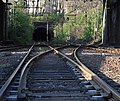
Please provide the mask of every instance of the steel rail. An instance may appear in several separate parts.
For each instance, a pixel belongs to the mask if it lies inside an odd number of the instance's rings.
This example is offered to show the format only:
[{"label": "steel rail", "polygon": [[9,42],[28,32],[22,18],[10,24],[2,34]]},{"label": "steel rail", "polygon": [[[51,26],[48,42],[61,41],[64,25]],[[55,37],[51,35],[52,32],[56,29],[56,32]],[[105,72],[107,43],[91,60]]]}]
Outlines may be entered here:
[{"label": "steel rail", "polygon": [[[38,59],[40,57],[53,51],[55,50],[51,49],[49,50],[48,50],[42,53],[40,53],[32,58],[27,62],[23,68],[21,73],[19,85],[18,90],[18,99],[25,99],[26,97],[25,93],[26,87],[26,81],[27,77],[26,79],[29,69],[30,69],[30,64],[34,61]],[[61,46],[60,48],[55,48],[57,49],[61,49]],[[62,48],[65,47],[67,46],[63,46]],[[50,45],[49,48],[51,48]]]},{"label": "steel rail", "polygon": [[[18,49],[24,48],[28,47],[28,48],[32,46],[33,45],[22,45],[16,46],[18,45],[14,46],[10,46],[0,47],[0,52],[13,50]],[[45,44],[34,44],[34,46],[48,46]]]},{"label": "steel rail", "polygon": [[[76,66],[76,68],[78,67],[81,71],[83,75],[84,75],[87,80],[91,80],[95,82],[97,86],[98,84],[103,91],[104,89],[104,92],[106,92],[108,96],[106,96],[110,98],[113,97],[114,99],[113,95],[111,95],[112,93],[110,89],[109,90],[109,85],[108,85],[95,74],[87,68],[85,67],[84,67],[78,63],[77,63],[65,55],[61,52],[56,49],[55,49],[50,46],[51,50],[49,50],[43,53],[37,55],[28,61],[25,66],[24,65],[20,78],[20,80],[18,93],[18,97],[19,99],[23,99],[27,96],[24,94],[28,91],[24,91],[26,90],[26,81],[27,77],[26,79],[29,70],[31,66],[31,63],[35,60],[39,58],[39,57],[44,55],[45,54],[50,52],[55,51],[56,54],[60,55],[65,58],[70,62]],[[75,52],[74,53],[75,55]]]},{"label": "steel rail", "polygon": [[[97,75],[87,68],[88,68],[84,67],[68,57],[61,52],[51,47],[51,49],[53,49],[58,54],[62,56],[78,67],[81,71],[83,75],[84,75],[87,80],[93,80],[93,81],[98,80],[99,81],[99,83],[101,83],[99,84],[101,88],[104,85],[104,86],[106,89],[103,90],[108,94],[108,96],[111,96],[111,90],[107,89],[109,87],[107,85],[105,82],[99,78]],[[75,55],[75,52],[74,52],[74,55]],[[75,50],[76,51],[76,50]],[[97,85],[98,85],[98,84]],[[100,84],[101,84],[101,85]]]},{"label": "steel rail", "polygon": [[79,47],[74,51],[74,55],[77,61],[80,65],[82,69],[81,68],[82,72],[86,75],[85,76],[89,75],[91,77],[87,78],[92,80],[98,85],[105,91],[111,96],[108,96],[118,101],[120,101],[120,93],[119,93],[113,88],[100,78],[94,73],[90,70],[81,62],[77,56],[77,52],[80,47]]},{"label": "steel rail", "polygon": [[21,73],[19,85],[18,90],[18,99],[24,99],[26,96],[24,90],[26,90],[26,81],[27,77],[26,79],[29,69],[30,69],[30,66],[29,66],[32,62],[45,54],[49,53],[50,52],[54,50],[48,50],[42,53],[40,53],[32,58],[27,62],[23,68]]},{"label": "steel rail", "polygon": [[2,97],[6,90],[9,86],[12,81],[17,73],[20,69],[26,59],[30,53],[34,46],[34,44],[33,44],[30,49],[29,49],[27,53],[23,59],[20,63],[12,74],[4,84],[0,90],[0,99],[2,99]]},{"label": "steel rail", "polygon": [[10,46],[1,46],[0,49],[8,48],[13,47],[24,46],[22,45],[12,45]]},{"label": "steel rail", "polygon": [[20,49],[25,47],[27,46],[10,46],[8,47],[2,47],[0,48],[0,52],[12,50],[16,49]]}]

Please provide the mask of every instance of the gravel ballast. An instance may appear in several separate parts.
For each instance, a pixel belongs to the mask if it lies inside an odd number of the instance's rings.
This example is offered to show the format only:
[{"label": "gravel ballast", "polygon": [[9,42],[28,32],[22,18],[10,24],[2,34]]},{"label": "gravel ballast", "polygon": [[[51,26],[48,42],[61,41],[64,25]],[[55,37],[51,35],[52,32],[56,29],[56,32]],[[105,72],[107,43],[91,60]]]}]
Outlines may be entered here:
[{"label": "gravel ballast", "polygon": [[108,83],[118,91],[120,92],[120,49],[113,49],[111,48],[107,49],[109,48],[104,49],[90,48],[88,49],[82,49],[81,51],[81,48],[78,52],[78,55],[81,62],[84,64],[94,72],[101,75],[98,75],[104,79],[102,80],[104,80]]},{"label": "gravel ballast", "polygon": [[4,52],[0,52],[0,88],[3,84],[13,72],[23,58],[27,52],[28,49],[18,49],[20,50],[8,51]]}]

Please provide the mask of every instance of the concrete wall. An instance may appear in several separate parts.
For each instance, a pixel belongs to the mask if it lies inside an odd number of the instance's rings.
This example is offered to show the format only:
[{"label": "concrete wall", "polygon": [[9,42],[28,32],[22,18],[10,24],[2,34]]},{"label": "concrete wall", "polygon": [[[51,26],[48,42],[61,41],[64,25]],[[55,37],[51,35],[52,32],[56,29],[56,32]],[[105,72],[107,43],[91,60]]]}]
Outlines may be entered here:
[{"label": "concrete wall", "polygon": [[4,40],[3,39],[3,32],[4,34],[3,30],[4,32],[4,11],[5,13],[4,9],[5,11],[4,3],[0,0],[0,41]]},{"label": "concrete wall", "polygon": [[108,3],[108,8],[109,8],[107,12],[107,17],[108,21],[107,19],[107,25],[108,39],[110,45],[120,45],[120,1],[116,2],[112,3],[113,4]]},{"label": "concrete wall", "polygon": [[104,10],[103,25],[103,44],[112,45],[116,46],[114,45],[120,45],[120,0],[108,0],[107,4]]}]

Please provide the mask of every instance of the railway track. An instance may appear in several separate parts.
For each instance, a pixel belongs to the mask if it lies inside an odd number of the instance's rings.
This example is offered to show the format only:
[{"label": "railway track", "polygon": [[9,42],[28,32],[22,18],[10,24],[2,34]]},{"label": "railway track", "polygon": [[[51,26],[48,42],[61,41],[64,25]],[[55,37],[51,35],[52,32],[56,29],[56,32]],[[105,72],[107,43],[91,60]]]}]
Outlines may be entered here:
[{"label": "railway track", "polygon": [[2,85],[7,79],[8,79],[11,74],[16,68],[17,66],[26,54],[29,48],[27,47],[28,48],[23,48],[19,49],[6,51],[0,52],[0,89]]},{"label": "railway track", "polygon": [[[30,45],[14,45],[10,46],[1,46],[0,48],[0,52],[7,51],[20,49],[25,48],[30,48],[32,46]],[[36,48],[38,46],[46,46],[46,43],[35,43]]]},{"label": "railway track", "polygon": [[[58,101],[65,101],[63,100],[70,101],[80,101],[78,100],[90,101],[90,100],[89,96],[86,95],[82,92],[85,92],[84,88],[82,88],[83,86],[78,84],[85,81],[84,77],[80,74],[79,73],[79,76],[73,72],[76,72],[67,64],[66,63],[62,58],[53,53],[49,53],[51,54],[46,55],[41,59],[35,62],[31,68],[30,72],[28,74],[27,78],[28,94],[26,91],[26,96],[28,100],[33,101]],[[80,78],[84,80],[79,80]],[[35,69],[32,69],[33,68]]]},{"label": "railway track", "polygon": [[[72,55],[75,48],[70,50],[69,53],[67,50],[63,52],[61,52],[51,47],[50,48],[52,49],[42,53],[36,55],[31,58],[27,59],[30,61],[25,62],[20,72],[16,73],[17,74],[14,78],[12,82],[8,86],[7,90],[4,92],[2,92],[1,99],[3,99],[6,101],[16,101],[19,99],[21,100],[19,101],[23,101],[23,99],[27,101],[76,101],[111,101],[109,100],[116,101],[120,101],[120,100],[119,96],[117,96],[113,89],[112,89],[102,80],[95,74],[93,73],[89,70],[82,64],[79,65],[79,64],[68,57],[68,56]],[[12,85],[11,84],[14,84],[14,86]],[[1,95],[1,90],[0,93]]]},{"label": "railway track", "polygon": [[[110,80],[100,72],[99,72],[97,68],[92,67],[89,69],[93,69],[91,70],[95,72],[93,73],[94,72],[90,72],[92,71],[88,69],[90,67],[86,67],[80,60],[80,56],[78,54],[78,50],[79,52],[80,53],[79,49],[80,51],[81,49],[81,53],[83,50],[83,54],[87,54],[92,56],[92,54],[95,55],[93,54],[97,55],[101,55],[105,56],[105,55],[109,56],[111,55],[116,56],[114,55],[119,55],[118,52],[118,50],[116,49],[111,49],[113,48],[108,49],[107,47],[107,49],[105,48],[95,49],[91,47],[85,47],[87,48],[83,47],[84,48],[80,47],[77,49],[76,50],[74,54],[78,63],[83,67],[86,72],[85,75],[87,75],[87,73],[91,74],[91,77],[95,83],[99,85],[101,88],[102,89],[106,90],[105,91],[110,93],[110,98],[112,98],[116,101],[120,101],[120,95],[119,91],[116,90],[119,90],[115,88],[119,87],[119,84],[115,84],[115,85],[112,83],[110,83],[114,81],[112,80]],[[89,49],[91,49],[91,52],[89,52]],[[94,64],[98,65],[98,63],[96,63]],[[83,49],[85,48],[86,50]],[[100,79],[101,77],[101,81]],[[94,74],[95,73],[97,74]]]},{"label": "railway track", "polygon": [[[0,100],[11,101],[17,101],[17,97],[18,93],[19,84],[21,72],[24,66],[29,59],[34,56],[38,54],[39,52],[39,54],[47,49],[48,48],[44,49],[43,49],[39,46],[37,46],[38,48],[34,48],[37,47],[34,45],[32,45],[23,59],[17,67],[12,74],[4,84],[1,88],[0,91]],[[37,53],[36,51],[37,49]]]},{"label": "railway track", "polygon": [[19,45],[21,46],[8,46],[0,47],[0,52],[13,50],[20,49],[28,47],[30,47],[30,45],[26,46]]}]

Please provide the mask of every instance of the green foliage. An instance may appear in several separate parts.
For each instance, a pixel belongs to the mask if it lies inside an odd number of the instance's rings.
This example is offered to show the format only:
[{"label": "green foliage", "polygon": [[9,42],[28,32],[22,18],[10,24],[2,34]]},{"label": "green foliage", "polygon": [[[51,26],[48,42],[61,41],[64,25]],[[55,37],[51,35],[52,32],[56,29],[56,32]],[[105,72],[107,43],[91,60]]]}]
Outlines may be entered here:
[{"label": "green foliage", "polygon": [[62,15],[60,14],[54,13],[50,13],[52,14],[44,14],[43,16],[39,16],[35,17],[35,20],[38,21],[46,21],[47,20],[51,22],[58,22]]},{"label": "green foliage", "polygon": [[[98,12],[96,12],[96,8],[92,8],[94,9],[90,9],[87,14],[87,20],[86,25],[84,30],[82,39],[85,41],[90,41],[94,40],[95,42],[95,38],[94,37],[98,38],[97,39],[97,40],[101,40],[102,28],[102,10],[101,10]],[[98,30],[96,33],[96,36],[95,33],[95,28],[99,29]]]},{"label": "green foliage", "polygon": [[[64,40],[65,41],[70,40],[70,36],[72,32],[75,28],[79,27],[82,21],[85,21],[83,19],[83,15],[82,17],[80,13],[76,18],[76,22],[75,23],[75,19],[74,21],[75,17],[69,17],[69,21],[66,21],[63,25],[63,32],[61,31],[62,29],[62,25],[58,24],[60,25],[58,25],[54,28],[56,35],[57,33],[56,37],[60,40],[58,41],[63,41]],[[74,36],[74,35],[73,34],[73,36]],[[75,34],[75,36],[76,36],[76,35]],[[61,36],[62,36],[62,37],[61,38]],[[60,37],[60,38],[59,39],[59,37]]]},{"label": "green foliage", "polygon": [[29,44],[27,43],[31,42],[32,38],[33,27],[30,16],[29,16],[22,11],[15,11],[15,14],[11,16],[10,20],[11,18],[10,24],[9,31],[9,35],[11,36],[9,36],[12,41],[13,39],[16,43],[23,44]]},{"label": "green foliage", "polygon": [[62,26],[63,25],[60,24],[56,25],[54,29],[54,33],[56,33],[55,36],[54,41],[57,42],[66,42],[67,38],[67,33],[65,33],[65,30],[62,30]]},{"label": "green foliage", "polygon": [[61,16],[61,14],[51,13],[53,14],[50,14],[47,18],[49,21],[53,21],[58,22],[58,21]]},{"label": "green foliage", "polygon": [[[101,7],[97,10],[96,8],[92,8],[87,11],[87,16],[85,16],[85,13],[81,11],[76,17],[76,18],[72,16],[73,17],[69,17],[69,21],[66,21],[64,24],[63,29],[64,27],[63,32],[63,39],[66,39],[67,41],[68,36],[71,37],[74,37],[75,40],[81,39],[79,40],[86,42],[90,42],[94,40],[101,40],[102,32],[102,7]],[[57,33],[57,37],[59,37],[60,34],[61,36],[61,31],[60,31],[56,30],[58,29],[58,26],[56,26],[55,29]],[[95,35],[95,28],[97,28],[98,29]],[[62,27],[59,27],[59,30],[61,30]],[[73,38],[69,38],[71,39]]]},{"label": "green foliage", "polygon": [[97,14],[99,15],[98,18],[98,38],[101,39],[102,39],[102,8],[99,9],[101,9],[99,13]]},{"label": "green foliage", "polygon": [[88,41],[88,42],[92,40],[93,39],[94,31],[95,20],[95,16],[93,16],[94,14],[94,9],[90,9],[92,10],[88,11],[87,16],[88,17],[84,20],[86,20],[85,23],[85,27],[83,32],[83,36],[82,37],[83,41]]}]

